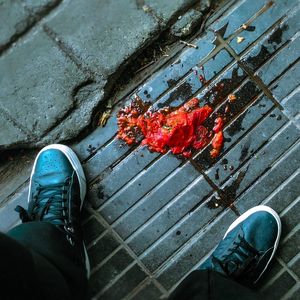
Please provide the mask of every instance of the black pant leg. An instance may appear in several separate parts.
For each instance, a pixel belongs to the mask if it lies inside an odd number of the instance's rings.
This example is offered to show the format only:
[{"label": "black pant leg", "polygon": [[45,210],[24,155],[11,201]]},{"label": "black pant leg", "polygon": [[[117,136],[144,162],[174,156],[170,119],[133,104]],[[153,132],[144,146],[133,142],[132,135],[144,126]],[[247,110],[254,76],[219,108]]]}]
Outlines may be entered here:
[{"label": "black pant leg", "polygon": [[[87,279],[85,266],[81,257],[84,254],[76,247],[72,247],[66,238],[65,234],[62,232],[55,226],[47,222],[29,222],[17,226],[9,231],[7,235],[16,240],[26,248],[32,252],[38,266],[43,266],[38,270],[45,269],[47,264],[51,266],[58,271],[61,281],[63,280],[71,296],[71,299],[85,299],[87,291]],[[56,281],[53,276],[51,280]]]},{"label": "black pant leg", "polygon": [[[61,274],[41,256],[30,251],[21,244],[4,234],[0,232],[0,299],[6,300],[33,299],[33,300],[44,299],[70,299],[70,296],[68,288]],[[48,284],[51,283],[51,288]]]},{"label": "black pant leg", "polygon": [[210,270],[197,270],[189,274],[175,290],[170,296],[169,300],[208,300],[237,300],[241,299],[246,300],[254,300],[261,299],[261,296],[257,293],[218,273]]}]

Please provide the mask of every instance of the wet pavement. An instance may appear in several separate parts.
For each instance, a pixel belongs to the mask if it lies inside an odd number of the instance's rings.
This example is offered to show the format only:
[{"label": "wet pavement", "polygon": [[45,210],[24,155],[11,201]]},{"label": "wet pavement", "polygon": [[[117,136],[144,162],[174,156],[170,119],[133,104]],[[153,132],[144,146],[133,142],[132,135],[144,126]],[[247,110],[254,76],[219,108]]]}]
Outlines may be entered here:
[{"label": "wet pavement", "polygon": [[191,24],[191,19],[177,25],[178,17],[188,14],[190,9],[195,11],[196,26],[200,22],[210,1],[205,1],[202,5],[196,0],[173,0],[171,4],[168,0],[157,1],[131,0],[102,1],[91,0],[87,2],[83,0],[45,0],[41,1],[21,0],[7,0],[0,3],[0,18],[2,22],[0,28],[0,73],[5,75],[0,77],[0,120],[2,127],[0,138],[0,152],[4,149],[41,147],[45,144],[69,140],[88,129],[95,110],[102,106],[114,90],[119,88],[116,82],[121,78],[127,76],[126,67],[133,65],[140,54],[157,40],[163,32],[169,32],[171,27],[176,25],[176,32]]},{"label": "wet pavement", "polygon": [[[89,183],[89,192],[84,214],[84,230],[92,267],[90,283],[90,296],[96,299],[157,299],[166,297],[188,273],[197,268],[213,250],[231,223],[246,210],[258,204],[265,204],[274,208],[281,217],[283,225],[282,237],[278,252],[270,269],[258,288],[264,290],[274,299],[300,299],[300,230],[299,139],[300,131],[299,110],[300,106],[299,85],[299,29],[300,5],[296,0],[254,1],[228,1],[219,15],[212,15],[208,21],[205,33],[190,41],[198,49],[187,47],[170,59],[168,63],[116,104],[105,127],[100,127],[73,147],[83,163]],[[221,155],[214,159],[210,157],[211,144],[188,160],[169,154],[150,153],[145,146],[129,146],[116,139],[117,126],[116,115],[119,109],[133,100],[136,95],[145,101],[150,101],[155,109],[166,105],[177,106],[195,96],[201,99],[201,104],[208,104],[215,110],[206,123],[209,128],[218,114],[224,116],[225,124],[224,134],[225,142]],[[5,231],[17,222],[17,214],[11,212],[14,205],[26,202],[26,183],[20,183],[18,189],[13,192],[17,184],[1,192],[7,198],[0,209],[1,229]],[[27,175],[30,163],[35,152],[26,154],[27,167],[22,169]],[[237,97],[233,102],[228,101],[230,93]],[[6,167],[1,174],[9,174]]]}]

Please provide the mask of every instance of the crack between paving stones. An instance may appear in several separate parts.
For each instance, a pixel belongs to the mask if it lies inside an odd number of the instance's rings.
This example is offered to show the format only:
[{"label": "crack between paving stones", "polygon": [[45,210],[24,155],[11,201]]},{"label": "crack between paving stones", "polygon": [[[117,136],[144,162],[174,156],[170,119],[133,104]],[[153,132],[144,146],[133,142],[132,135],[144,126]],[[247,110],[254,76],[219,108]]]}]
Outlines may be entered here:
[{"label": "crack between paving stones", "polygon": [[83,88],[89,85],[96,83],[95,81],[91,79],[88,79],[80,83],[76,86],[73,89],[70,97],[72,101],[72,105],[65,114],[60,117],[56,119],[55,123],[50,126],[47,130],[46,132],[41,135],[40,140],[41,140],[47,135],[52,132],[55,128],[65,120],[77,109],[78,109],[78,101],[76,98],[77,93]]},{"label": "crack between paving stones", "polygon": [[0,209],[7,205],[16,195],[18,195],[22,194],[23,190],[24,192],[28,186],[29,182],[29,178],[28,178],[10,194],[0,203]]},{"label": "crack between paving stones", "polygon": [[79,69],[92,80],[98,78],[102,79],[104,78],[100,75],[95,73],[88,68],[74,52],[72,48],[65,43],[59,36],[56,32],[46,25],[44,25],[43,28],[44,31],[47,35],[58,47],[78,68]]},{"label": "crack between paving stones", "polygon": [[[159,28],[151,34],[152,36],[143,45],[124,62],[119,67],[114,73],[109,76],[107,80],[107,84],[105,88],[106,95],[103,100],[102,105],[95,108],[96,114],[100,115],[102,113],[108,108],[109,110],[123,100],[110,102],[110,100],[116,98],[109,94],[117,86],[115,94],[127,83],[123,83],[123,78],[130,78],[127,81],[133,80],[138,74],[138,70],[142,66],[143,70],[145,65],[141,66],[142,62],[143,54],[146,53],[158,45],[160,45],[160,50],[163,50],[170,45],[174,46],[179,40],[179,38],[172,39],[169,32],[170,28],[177,20],[179,15],[186,13],[190,9],[196,6],[198,2],[192,4],[184,7],[180,10],[176,12],[168,22],[168,23],[162,26],[166,28]],[[161,52],[158,56],[158,60],[156,56],[151,58],[149,55],[146,55],[146,59],[150,65],[149,68],[154,64],[158,64],[163,57]],[[204,25],[201,32],[195,28],[191,34],[186,38],[194,39],[196,34],[198,36],[204,32]],[[181,51],[185,47],[180,47],[177,53],[171,54],[169,59],[163,63],[161,67],[165,65]],[[126,97],[136,89],[136,85],[126,92],[126,94],[122,98]],[[147,76],[138,84],[142,84],[151,74],[147,78]],[[130,68],[129,74],[124,75]],[[145,67],[145,72],[148,68],[149,67]],[[159,32],[158,36],[154,36]],[[103,103],[107,103],[104,106]]]},{"label": "crack between paving stones", "polygon": [[12,116],[10,114],[6,109],[1,106],[0,107],[0,115],[1,113],[3,117],[12,123],[13,123],[13,125],[17,127],[20,131],[26,135],[30,136],[34,141],[37,141],[37,136],[34,134],[27,128],[20,123]]}]

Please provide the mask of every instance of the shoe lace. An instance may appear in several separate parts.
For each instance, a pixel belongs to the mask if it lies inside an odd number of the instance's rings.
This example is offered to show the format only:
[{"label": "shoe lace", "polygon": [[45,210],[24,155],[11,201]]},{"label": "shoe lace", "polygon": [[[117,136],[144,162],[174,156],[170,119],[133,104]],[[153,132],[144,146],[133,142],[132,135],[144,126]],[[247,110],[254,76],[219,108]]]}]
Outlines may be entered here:
[{"label": "shoe lace", "polygon": [[[64,225],[67,224],[67,190],[66,188],[69,184],[69,178],[63,183],[55,184],[44,186],[46,185],[38,185],[34,194],[33,199],[29,204],[28,210],[26,210],[21,206],[18,205],[15,209],[19,214],[20,218],[23,223],[33,221],[46,221],[50,222],[55,220]],[[47,215],[50,209],[51,211],[51,216]]]},{"label": "shoe lace", "polygon": [[238,235],[238,240],[233,242],[233,246],[232,247],[225,256],[220,259],[213,255],[213,260],[217,262],[228,276],[236,278],[246,271],[250,271],[251,269],[255,267],[256,263],[258,260],[259,251],[254,248],[240,235]]}]

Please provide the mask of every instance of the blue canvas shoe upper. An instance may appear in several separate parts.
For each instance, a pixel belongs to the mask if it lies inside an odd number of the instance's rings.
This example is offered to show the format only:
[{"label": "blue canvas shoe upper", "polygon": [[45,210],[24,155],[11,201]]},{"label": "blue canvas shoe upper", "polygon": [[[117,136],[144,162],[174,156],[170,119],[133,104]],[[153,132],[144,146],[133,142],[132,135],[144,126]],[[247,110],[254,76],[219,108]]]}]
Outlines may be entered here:
[{"label": "blue canvas shoe upper", "polygon": [[264,206],[258,206],[253,208],[240,217],[232,224],[222,240],[212,254],[200,267],[200,269],[210,269],[218,272],[248,286],[252,286],[258,281],[270,262],[277,248],[281,232],[281,225],[279,217],[271,208]]},{"label": "blue canvas shoe upper", "polygon": [[[59,228],[67,233],[67,237],[71,244],[75,244],[76,240],[81,240],[80,219],[80,213],[82,202],[79,180],[83,180],[77,174],[75,169],[72,165],[69,158],[59,149],[50,149],[41,151],[36,160],[32,174],[29,190],[28,207],[27,211],[23,208],[19,206],[15,210],[19,212],[22,222],[41,221],[49,222],[55,225]],[[61,146],[67,148],[66,146]]]}]

